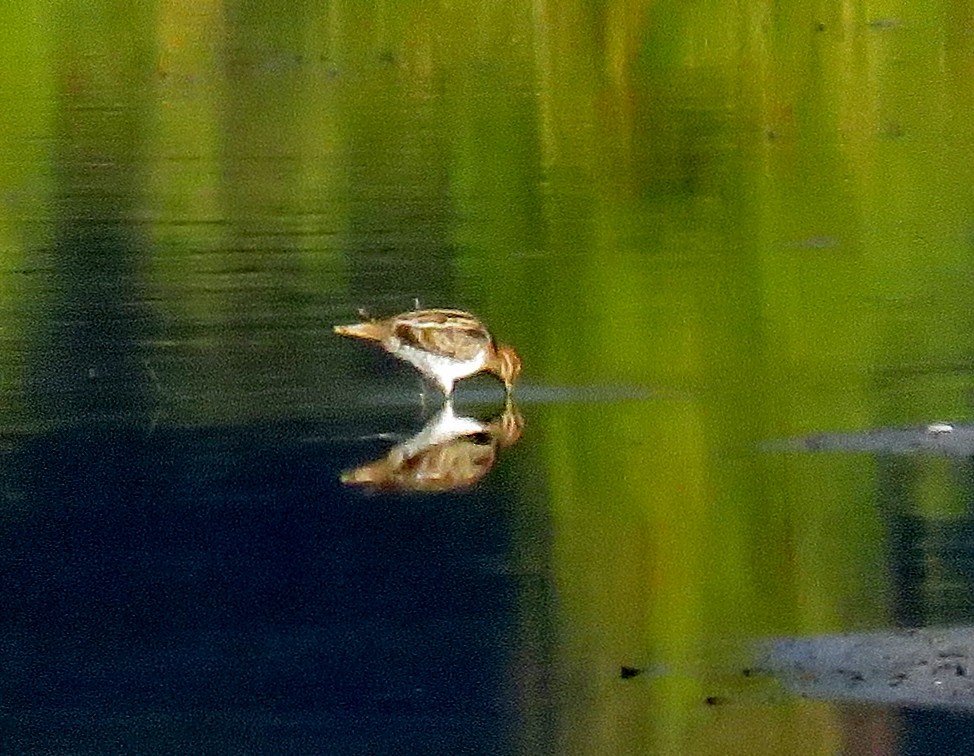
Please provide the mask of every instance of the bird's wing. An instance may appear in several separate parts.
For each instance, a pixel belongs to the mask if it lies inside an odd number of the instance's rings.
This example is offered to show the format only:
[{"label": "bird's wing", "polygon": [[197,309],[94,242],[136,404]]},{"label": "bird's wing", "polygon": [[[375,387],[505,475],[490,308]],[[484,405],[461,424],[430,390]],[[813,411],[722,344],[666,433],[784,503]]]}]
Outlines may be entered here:
[{"label": "bird's wing", "polygon": [[459,360],[473,359],[479,353],[492,344],[492,339],[481,322],[466,312],[452,310],[425,310],[405,314],[398,318],[394,330],[395,335],[404,343],[431,353]]}]

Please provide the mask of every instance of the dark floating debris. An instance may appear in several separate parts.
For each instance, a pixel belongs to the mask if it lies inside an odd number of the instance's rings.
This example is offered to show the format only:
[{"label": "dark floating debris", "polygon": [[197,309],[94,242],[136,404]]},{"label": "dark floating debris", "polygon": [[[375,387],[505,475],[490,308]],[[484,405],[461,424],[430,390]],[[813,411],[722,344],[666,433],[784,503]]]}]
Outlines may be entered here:
[{"label": "dark floating debris", "polygon": [[643,673],[643,670],[638,668],[624,665],[620,669],[620,678],[625,680],[633,678]]},{"label": "dark floating debris", "polygon": [[897,29],[902,26],[902,20],[894,17],[883,17],[870,20],[868,25],[871,29],[879,31],[889,31]]}]

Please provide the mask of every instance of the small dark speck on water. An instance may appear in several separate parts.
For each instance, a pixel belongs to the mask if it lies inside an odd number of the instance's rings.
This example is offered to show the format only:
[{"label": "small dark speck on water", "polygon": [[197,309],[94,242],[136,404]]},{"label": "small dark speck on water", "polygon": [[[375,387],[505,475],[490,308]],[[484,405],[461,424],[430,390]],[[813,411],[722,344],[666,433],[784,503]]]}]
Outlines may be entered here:
[{"label": "small dark speck on water", "polygon": [[888,17],[875,19],[869,22],[869,27],[875,30],[882,31],[887,31],[897,29],[902,25],[902,20],[895,18]]},{"label": "small dark speck on water", "polygon": [[903,137],[905,133],[903,125],[900,122],[892,121],[885,125],[883,136],[892,139],[897,139]]},{"label": "small dark speck on water", "polygon": [[622,666],[620,669],[620,679],[630,679],[637,676],[641,674],[643,670],[634,667],[626,666]]},{"label": "small dark speck on water", "polygon": [[790,245],[794,248],[814,250],[831,249],[839,246],[839,240],[837,237],[828,235],[820,235],[804,238]]}]

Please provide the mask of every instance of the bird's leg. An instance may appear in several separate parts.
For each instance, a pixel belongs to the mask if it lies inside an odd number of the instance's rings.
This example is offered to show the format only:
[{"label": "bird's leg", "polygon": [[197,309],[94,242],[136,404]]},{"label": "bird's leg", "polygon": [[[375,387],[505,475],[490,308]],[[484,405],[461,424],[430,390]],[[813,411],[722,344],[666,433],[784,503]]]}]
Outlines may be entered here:
[{"label": "bird's leg", "polygon": [[[424,421],[426,417],[426,402],[427,382],[420,376],[420,397],[421,417]],[[420,310],[420,301],[418,297],[414,297],[414,310]]]},{"label": "bird's leg", "polygon": [[[432,384],[420,376],[420,397],[421,419],[425,422],[435,407],[435,403],[430,402],[430,393],[432,389]],[[430,412],[427,411],[429,402]],[[449,400],[449,394],[446,399]]]}]

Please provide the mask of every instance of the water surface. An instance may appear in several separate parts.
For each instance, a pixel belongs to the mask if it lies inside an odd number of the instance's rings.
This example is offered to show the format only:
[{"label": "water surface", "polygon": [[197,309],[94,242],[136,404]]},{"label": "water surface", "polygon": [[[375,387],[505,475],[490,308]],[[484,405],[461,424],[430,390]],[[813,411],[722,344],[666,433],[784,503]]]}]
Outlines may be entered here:
[{"label": "water surface", "polygon": [[[78,10],[39,2],[0,16],[0,497],[2,724],[10,753],[863,753],[969,752],[971,717],[913,701],[895,705],[803,698],[772,677],[750,675],[761,642],[971,623],[970,457],[957,444],[971,418],[972,145],[969,18],[962,7],[876,16],[866,6],[724,9],[639,3],[536,2],[497,9],[466,1],[437,5],[156,3],[136,12],[99,1]],[[515,399],[524,424],[517,443],[493,446],[487,430],[448,451],[485,473],[460,491],[430,493],[359,490],[340,478],[419,434],[440,406],[406,365],[330,332],[362,308],[378,315],[410,310],[416,303],[473,310],[524,357],[525,375]],[[456,409],[489,420],[504,408],[499,385],[481,377],[461,387]]]}]

